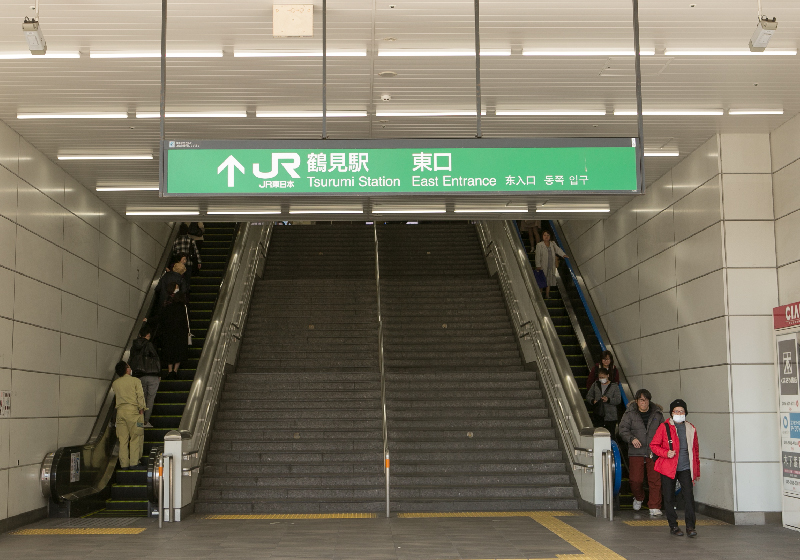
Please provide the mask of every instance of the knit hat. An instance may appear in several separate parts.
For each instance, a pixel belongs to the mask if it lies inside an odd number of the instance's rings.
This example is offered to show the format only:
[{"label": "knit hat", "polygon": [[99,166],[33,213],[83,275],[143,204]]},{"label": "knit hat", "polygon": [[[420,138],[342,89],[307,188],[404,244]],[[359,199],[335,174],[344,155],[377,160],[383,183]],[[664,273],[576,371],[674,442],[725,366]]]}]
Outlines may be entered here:
[{"label": "knit hat", "polygon": [[684,400],[680,399],[676,399],[670,404],[669,409],[670,415],[675,407],[682,407],[685,411],[688,416],[688,409],[686,404]]}]

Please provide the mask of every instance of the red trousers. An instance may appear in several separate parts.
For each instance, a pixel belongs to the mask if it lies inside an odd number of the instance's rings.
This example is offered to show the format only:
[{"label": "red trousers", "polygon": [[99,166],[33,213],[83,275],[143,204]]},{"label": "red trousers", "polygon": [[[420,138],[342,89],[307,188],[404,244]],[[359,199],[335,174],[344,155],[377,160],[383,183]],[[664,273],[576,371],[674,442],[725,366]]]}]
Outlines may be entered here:
[{"label": "red trousers", "polygon": [[662,504],[661,481],[661,475],[654,470],[654,459],[647,457],[635,457],[629,457],[629,479],[632,492],[635,499],[644,502],[645,496],[643,485],[646,470],[649,488],[649,500],[647,505],[651,509],[661,509]]}]

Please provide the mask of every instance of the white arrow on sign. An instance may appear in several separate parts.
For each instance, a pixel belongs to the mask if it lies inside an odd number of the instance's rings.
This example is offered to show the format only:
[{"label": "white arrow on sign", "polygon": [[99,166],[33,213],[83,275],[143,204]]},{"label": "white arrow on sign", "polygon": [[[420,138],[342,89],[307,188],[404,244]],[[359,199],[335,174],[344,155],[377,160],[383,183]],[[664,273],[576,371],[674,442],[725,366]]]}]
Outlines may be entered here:
[{"label": "white arrow on sign", "polygon": [[228,187],[230,188],[234,187],[234,170],[237,169],[244,174],[245,170],[243,166],[235,159],[233,155],[230,155],[218,168],[218,175],[227,167],[228,173]]}]

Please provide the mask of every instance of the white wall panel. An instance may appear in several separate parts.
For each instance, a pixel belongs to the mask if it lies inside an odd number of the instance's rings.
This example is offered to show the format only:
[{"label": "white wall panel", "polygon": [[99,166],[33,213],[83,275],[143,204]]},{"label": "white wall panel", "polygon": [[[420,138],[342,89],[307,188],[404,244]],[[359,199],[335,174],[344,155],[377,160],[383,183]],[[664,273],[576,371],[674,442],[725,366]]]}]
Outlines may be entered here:
[{"label": "white wall panel", "polygon": [[15,223],[10,220],[0,216],[0,239],[3,241],[0,244],[0,267],[7,267],[13,270],[15,269],[16,253],[16,233],[17,227]]},{"label": "white wall panel", "polygon": [[98,340],[108,344],[117,345],[121,346],[126,344],[132,328],[134,320],[125,315],[120,314],[103,307],[98,307]]},{"label": "white wall panel", "polygon": [[731,365],[733,410],[737,412],[765,412],[778,413],[776,382],[773,364],[759,365]]},{"label": "white wall panel", "polygon": [[605,220],[604,228],[605,242],[606,247],[611,245],[635,229],[637,225],[637,221],[636,212],[633,212],[633,203],[628,203]]},{"label": "white wall panel", "polygon": [[20,181],[18,185],[18,196],[17,219],[18,224],[59,246],[63,246],[64,212],[62,207],[36,189]]},{"label": "white wall panel", "polygon": [[29,371],[23,371],[14,369],[12,373],[12,390],[14,402],[11,414],[13,418],[45,418],[58,416],[59,375]]},{"label": "white wall panel", "polygon": [[68,376],[70,375],[59,375],[60,382],[58,412],[58,416],[62,417],[81,416],[92,416],[96,414],[95,405],[95,388],[96,380],[91,378]]},{"label": "white wall panel", "polygon": [[110,239],[101,235],[100,238],[100,244],[99,267],[103,270],[121,279],[127,278],[130,274],[131,258],[130,253],[121,246]]},{"label": "white wall panel", "polygon": [[670,248],[675,243],[674,233],[673,212],[672,207],[662,212],[646,223],[637,229],[638,237],[638,257],[641,262],[648,259]]},{"label": "white wall panel", "polygon": [[60,418],[58,425],[58,447],[81,445],[85,444],[88,439],[96,417],[88,417]]},{"label": "white wall panel", "polygon": [[636,209],[637,223],[640,226],[654,217],[668,207],[673,203],[672,173],[667,173],[652,184],[646,191],[644,199],[639,201]]},{"label": "white wall panel", "polygon": [[67,174],[65,177],[65,198],[64,207],[97,230],[99,230],[100,217],[101,213],[109,209],[91,192]]},{"label": "white wall panel", "polygon": [[673,330],[646,337],[641,338],[641,356],[642,366],[641,370],[643,374],[649,374],[669,371],[678,370],[680,366],[679,341],[678,330]]},{"label": "white wall panel", "polygon": [[727,363],[727,331],[725,318],[720,318],[691,325],[678,329],[679,341],[680,367],[686,369],[723,364]]},{"label": "white wall panel", "polygon": [[613,346],[613,351],[615,358],[615,362],[620,364],[626,375],[637,375],[641,373],[641,346],[640,339],[636,339],[628,342],[617,344]]},{"label": "white wall panel", "polygon": [[800,118],[794,117],[772,132],[770,136],[772,169],[776,171],[782,169],[787,165],[800,159]]},{"label": "white wall panel", "polygon": [[60,288],[62,283],[62,249],[56,245],[23,228],[18,228],[16,242],[16,271],[56,288]]},{"label": "white wall panel", "polygon": [[10,423],[10,462],[11,466],[31,464],[40,464],[46,454],[56,449],[58,430],[58,418],[33,418],[17,419],[11,418]]},{"label": "white wall panel", "polygon": [[655,296],[639,301],[640,314],[641,336],[647,336],[656,333],[677,328],[677,302],[675,289],[670,289]]},{"label": "white wall panel", "polygon": [[131,253],[131,271],[129,275],[123,279],[129,283],[136,286],[143,291],[148,291],[155,272],[155,268],[146,263]]},{"label": "white wall panel", "polygon": [[99,279],[98,304],[109,308],[123,315],[128,315],[130,310],[130,292],[128,284],[100,269]]},{"label": "white wall panel", "polygon": [[611,278],[635,266],[639,262],[637,256],[637,235],[633,233],[624,237],[606,249],[604,253],[605,257],[606,271],[606,277]]},{"label": "white wall panel", "polygon": [[92,302],[97,302],[99,277],[98,279],[98,268],[94,265],[68,252],[63,252],[63,280],[62,289],[65,291]]},{"label": "white wall panel", "polygon": [[639,316],[639,302],[633,304],[619,309],[607,315],[608,335],[613,344],[639,338],[640,337]]},{"label": "white wall panel", "polygon": [[[0,470],[0,520],[5,520],[8,516],[9,470]],[[2,433],[2,426],[0,426],[0,433]],[[1,425],[4,421],[0,421]]]},{"label": "white wall panel", "polygon": [[[111,381],[114,376],[114,366],[121,358],[124,349],[122,347],[101,343],[97,343],[97,378]],[[126,339],[125,344],[128,344]]]},{"label": "white wall panel", "polygon": [[800,161],[795,161],[786,167],[776,172],[773,176],[773,191],[774,213],[775,218],[779,218],[800,209]]},{"label": "white wall panel", "polygon": [[744,269],[727,269],[728,300],[728,312],[732,315],[763,315],[778,306],[777,270],[773,268],[748,268]]},{"label": "white wall panel", "polygon": [[670,402],[681,396],[680,385],[680,374],[676,371],[641,376],[641,380],[642,388],[649,390],[653,397],[652,401],[665,409],[664,416],[668,417],[668,412],[666,412]]},{"label": "white wall panel", "polygon": [[[695,498],[697,502],[733,511],[735,506],[734,500],[733,465],[729,462],[701,459],[700,465],[701,479],[695,483],[694,492]],[[702,444],[705,440],[701,432],[700,437],[702,452]]]},{"label": "white wall panel", "polygon": [[797,280],[800,276],[800,261],[788,265],[778,269],[779,301],[779,305],[784,305],[800,301],[800,284]]},{"label": "white wall panel", "polygon": [[9,470],[8,516],[11,517],[23,513],[45,507],[48,504],[42,495],[39,478],[40,472],[40,464],[35,464],[13,468]]},{"label": "white wall panel", "polygon": [[118,214],[113,212],[100,216],[100,232],[126,249],[130,250],[131,239],[130,238],[130,223],[128,222]]},{"label": "white wall panel", "polygon": [[146,293],[139,290],[138,288],[131,286],[129,289],[129,293],[130,305],[128,313],[127,313],[130,317],[137,318],[145,299]]},{"label": "white wall panel", "polygon": [[11,269],[0,268],[0,285],[3,289],[0,289],[0,316],[9,318],[13,318],[14,308],[14,278],[16,274]]},{"label": "white wall panel", "polygon": [[593,301],[598,312],[601,316],[609,312],[606,295],[607,289],[607,282],[605,282],[592,289],[589,290]]},{"label": "white wall panel", "polygon": [[590,290],[606,280],[605,253],[604,251],[586,262],[580,267],[580,271],[587,286]]},{"label": "white wall panel", "polygon": [[94,303],[80,298],[67,293],[62,293],[62,305],[64,321],[62,323],[62,331],[66,333],[94,340],[97,340],[98,334],[98,306]]},{"label": "white wall panel", "polygon": [[18,134],[10,128],[0,123],[0,165],[15,173],[19,173],[19,150],[20,138]]},{"label": "white wall panel", "polygon": [[735,456],[736,461],[770,461],[779,462],[781,457],[780,452],[780,442],[779,423],[777,415],[772,413],[738,413],[733,415],[734,428]]},{"label": "white wall panel", "polygon": [[729,316],[731,363],[736,364],[759,363],[772,363],[774,359],[774,354],[772,346],[773,321],[771,313],[767,316]]},{"label": "white wall panel", "polygon": [[[7,418],[0,419],[0,469],[7,469],[10,465],[10,427],[11,419]],[[0,508],[5,507],[2,503],[2,498],[0,498]],[[2,390],[10,390],[10,380],[9,385]],[[1,472],[0,476],[3,476]]]},{"label": "white wall panel", "polygon": [[725,220],[773,220],[772,174],[724,174],[722,179],[723,191],[723,214]]},{"label": "white wall panel", "polygon": [[15,304],[14,316],[15,320],[30,323],[47,328],[57,330],[61,329],[61,290],[52,287],[17,273],[14,282]]},{"label": "white wall panel", "polygon": [[725,296],[723,271],[720,270],[678,286],[677,291],[678,325],[683,326],[711,319],[725,315]]},{"label": "white wall panel", "polygon": [[57,373],[60,366],[59,348],[60,340],[60,334],[56,331],[45,329],[24,323],[14,322],[12,364],[15,369]]},{"label": "white wall panel", "polygon": [[[13,321],[9,319],[0,318],[0,368],[12,368],[12,352],[13,330]],[[10,390],[10,385],[6,387],[0,385],[0,389],[5,390]],[[0,372],[0,380],[4,379]]]},{"label": "white wall panel", "polygon": [[597,220],[563,220],[561,223],[563,230],[567,236],[569,242],[571,243],[576,240],[586,232],[599,221]]},{"label": "white wall panel", "polygon": [[723,365],[710,367],[681,370],[681,392],[685,399],[690,399],[694,402],[691,407],[692,412],[727,413],[731,411],[730,395],[729,366]]},{"label": "white wall panel", "polygon": [[61,374],[85,377],[96,377],[96,370],[97,354],[96,349],[97,343],[93,340],[61,333],[61,357],[60,372]]},{"label": "white wall panel", "polygon": [[131,252],[144,261],[152,266],[157,265],[156,254],[156,249],[157,245],[153,238],[135,224],[131,223]]},{"label": "white wall panel", "polygon": [[800,243],[797,242],[800,237],[800,213],[794,213],[779,219],[775,223],[775,236],[777,259],[778,266],[780,266],[800,260]]},{"label": "white wall panel", "polygon": [[604,250],[604,245],[603,222],[599,221],[580,237],[580,242],[574,245],[570,237],[568,238],[575,260],[579,265]]},{"label": "white wall panel", "polygon": [[12,220],[16,220],[17,208],[17,184],[18,180],[16,176],[6,169],[0,167],[0,215],[8,218]]},{"label": "white wall panel", "polygon": [[720,135],[722,173],[771,173],[770,138],[768,133],[725,133]]},{"label": "white wall panel", "polygon": [[66,214],[64,222],[64,248],[68,251],[80,257],[96,266],[99,262],[100,242],[100,235],[98,231],[89,224],[78,217],[71,214]]},{"label": "white wall panel", "polygon": [[24,180],[60,204],[64,204],[64,197],[65,175],[64,171],[25,140],[20,138],[20,153],[19,176]]},{"label": "white wall panel", "polygon": [[676,245],[675,251],[676,267],[676,279],[678,284],[684,283],[713,271],[721,269],[723,265],[723,257],[722,224],[718,223],[688,239]]},{"label": "white wall panel", "polygon": [[671,247],[665,251],[643,262],[639,266],[639,284],[640,298],[644,299],[662,291],[675,287],[676,283],[676,247]]},{"label": "white wall panel", "polygon": [[725,233],[726,257],[726,267],[776,267],[775,234],[775,223],[771,221],[726,221],[724,225]]},{"label": "white wall panel", "polygon": [[631,304],[638,300],[638,268],[633,268],[607,281],[604,285],[606,292],[606,304],[609,312]]},{"label": "white wall panel", "polygon": [[757,462],[759,463],[740,462],[735,465],[737,488],[737,511],[782,511],[781,492],[781,464],[777,462],[769,463]]},{"label": "white wall panel", "polygon": [[720,184],[718,176],[693,191],[674,204],[674,221],[675,243],[679,242],[699,232],[720,220],[722,215]]},{"label": "white wall panel", "polygon": [[673,196],[674,200],[678,200],[696,188],[705,183],[720,173],[718,136],[715,135],[700,147],[689,155],[672,170]]},{"label": "white wall panel", "polygon": [[726,413],[716,413],[694,412],[694,405],[699,405],[700,395],[687,395],[683,399],[687,404],[689,411],[687,420],[697,427],[699,437],[701,458],[728,461],[732,461],[732,448],[731,415]]}]

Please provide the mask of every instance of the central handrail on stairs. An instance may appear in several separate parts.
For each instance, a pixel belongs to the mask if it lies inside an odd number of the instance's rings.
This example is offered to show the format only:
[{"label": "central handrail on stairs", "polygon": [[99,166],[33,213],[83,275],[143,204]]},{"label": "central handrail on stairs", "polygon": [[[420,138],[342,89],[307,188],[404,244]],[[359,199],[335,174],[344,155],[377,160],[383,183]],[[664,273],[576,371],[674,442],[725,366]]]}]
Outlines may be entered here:
[{"label": "central handrail on stairs", "polygon": [[386,489],[386,518],[390,517],[390,456],[388,446],[388,435],[386,401],[386,387],[384,357],[384,344],[383,325],[381,309],[380,269],[379,262],[379,244],[377,230],[377,224],[373,223],[375,255],[375,271],[377,303],[378,331],[378,361],[381,380],[381,398],[382,420],[383,451]]}]

